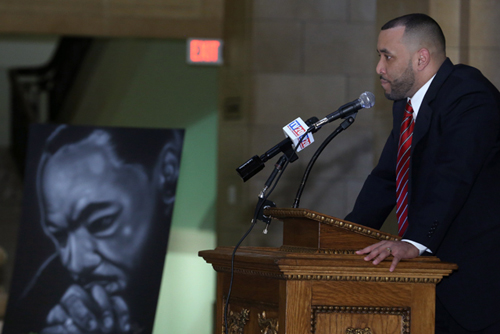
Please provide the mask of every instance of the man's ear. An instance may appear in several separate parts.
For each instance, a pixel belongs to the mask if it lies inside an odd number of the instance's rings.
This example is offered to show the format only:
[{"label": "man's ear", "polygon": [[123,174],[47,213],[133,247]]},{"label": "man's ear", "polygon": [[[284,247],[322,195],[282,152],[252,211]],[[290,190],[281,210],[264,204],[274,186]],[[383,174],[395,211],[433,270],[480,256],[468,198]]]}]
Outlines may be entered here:
[{"label": "man's ear", "polygon": [[417,61],[417,65],[416,67],[418,71],[422,71],[423,70],[429,65],[430,61],[430,53],[428,49],[424,48],[421,48],[417,53],[418,58]]},{"label": "man's ear", "polygon": [[174,203],[176,187],[179,174],[180,164],[180,160],[182,145],[182,138],[180,134],[174,131],[174,134],[169,142],[165,144],[158,158],[156,172],[155,182],[165,209],[165,213],[171,212]]}]

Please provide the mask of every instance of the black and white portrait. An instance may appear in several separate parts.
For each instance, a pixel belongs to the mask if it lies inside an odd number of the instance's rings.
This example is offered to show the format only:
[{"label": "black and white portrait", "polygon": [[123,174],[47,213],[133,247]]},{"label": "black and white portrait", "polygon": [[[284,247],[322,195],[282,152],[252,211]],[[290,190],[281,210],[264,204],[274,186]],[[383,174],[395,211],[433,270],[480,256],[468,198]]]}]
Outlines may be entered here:
[{"label": "black and white portrait", "polygon": [[59,125],[33,125],[30,132],[24,190],[23,211],[14,271],[3,334],[42,333],[152,333],[153,324],[165,257],[178,177],[184,131],[165,129],[103,128]]}]

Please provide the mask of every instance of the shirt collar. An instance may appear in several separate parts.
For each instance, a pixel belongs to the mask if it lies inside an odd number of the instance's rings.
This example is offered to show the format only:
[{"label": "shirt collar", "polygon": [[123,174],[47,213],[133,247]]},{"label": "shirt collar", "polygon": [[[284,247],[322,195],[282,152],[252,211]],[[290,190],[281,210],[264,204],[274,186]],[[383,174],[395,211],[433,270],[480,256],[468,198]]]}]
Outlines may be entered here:
[{"label": "shirt collar", "polygon": [[[425,83],[411,98],[411,103],[413,110],[413,114],[414,120],[416,120],[418,113],[419,110],[426,93],[429,87],[436,75],[435,75]],[[409,100],[410,98],[406,99]]]}]

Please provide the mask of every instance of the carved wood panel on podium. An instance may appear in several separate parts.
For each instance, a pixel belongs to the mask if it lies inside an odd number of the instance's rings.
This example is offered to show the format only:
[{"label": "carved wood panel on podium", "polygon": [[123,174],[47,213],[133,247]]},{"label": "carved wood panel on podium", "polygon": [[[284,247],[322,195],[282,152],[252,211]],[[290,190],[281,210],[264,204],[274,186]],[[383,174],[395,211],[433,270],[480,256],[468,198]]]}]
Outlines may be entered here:
[{"label": "carved wood panel on podium", "polygon": [[[431,256],[401,261],[394,272],[389,272],[391,259],[385,260],[377,266],[363,260],[363,256],[355,255],[354,251],[381,240],[398,240],[395,236],[308,210],[300,209],[273,209],[265,211],[271,216],[284,221],[283,247],[277,248],[242,247],[237,251],[234,263],[234,280],[229,305],[228,327],[229,333],[302,334],[399,334],[403,333],[424,334],[434,333],[435,285],[456,268],[455,264],[445,263]],[[200,255],[217,270],[217,333],[224,333],[223,310],[230,282],[232,247],[219,247],[214,250],[201,251]]]}]

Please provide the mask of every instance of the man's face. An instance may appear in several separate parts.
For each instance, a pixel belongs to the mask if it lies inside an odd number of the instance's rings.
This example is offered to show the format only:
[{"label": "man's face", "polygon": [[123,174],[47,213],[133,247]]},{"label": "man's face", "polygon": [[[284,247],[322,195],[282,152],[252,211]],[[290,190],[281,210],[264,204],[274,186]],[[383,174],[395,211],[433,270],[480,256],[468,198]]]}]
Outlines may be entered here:
[{"label": "man's face", "polygon": [[126,289],[130,273],[137,264],[148,235],[148,231],[153,219],[154,195],[144,171],[137,166],[125,164],[119,161],[106,149],[93,144],[76,143],[61,149],[48,160],[42,174],[42,191],[45,214],[44,221],[44,229],[59,249],[62,263],[82,285],[98,284],[104,287],[109,294]]},{"label": "man's face", "polygon": [[407,48],[402,41],[405,27],[398,27],[380,31],[377,48],[380,58],[376,68],[377,73],[380,75],[380,82],[385,92],[385,96],[391,100],[397,100],[412,96],[416,92],[414,91],[415,81],[415,75],[413,69],[411,55]]}]

